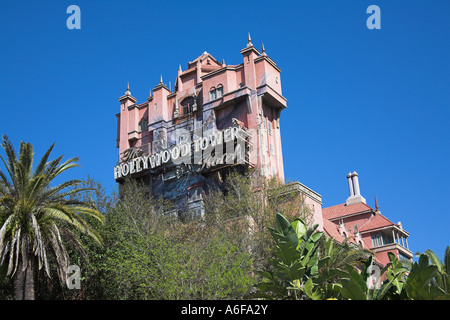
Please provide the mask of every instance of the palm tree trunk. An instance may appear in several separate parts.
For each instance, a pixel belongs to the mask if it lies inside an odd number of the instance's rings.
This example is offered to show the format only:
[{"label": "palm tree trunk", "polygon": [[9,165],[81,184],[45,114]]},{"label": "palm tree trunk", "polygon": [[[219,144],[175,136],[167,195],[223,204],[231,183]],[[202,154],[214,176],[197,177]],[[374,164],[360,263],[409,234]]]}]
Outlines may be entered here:
[{"label": "palm tree trunk", "polygon": [[35,258],[33,254],[28,254],[27,261],[24,262],[28,265],[24,271],[23,268],[23,263],[21,255],[19,258],[19,265],[13,278],[13,294],[14,300],[35,300],[34,279],[34,272]]}]

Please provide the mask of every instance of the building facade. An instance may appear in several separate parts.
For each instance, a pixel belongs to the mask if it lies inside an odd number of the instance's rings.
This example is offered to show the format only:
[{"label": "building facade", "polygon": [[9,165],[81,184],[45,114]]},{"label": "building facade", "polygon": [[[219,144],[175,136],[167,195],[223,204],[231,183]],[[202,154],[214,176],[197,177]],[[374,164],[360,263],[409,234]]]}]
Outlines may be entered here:
[{"label": "building facade", "polygon": [[375,196],[375,209],[366,204],[366,199],[360,194],[359,178],[357,172],[347,174],[348,185],[350,194],[345,203],[323,208],[323,218],[324,230],[328,236],[333,237],[334,240],[342,243],[345,239],[349,242],[374,252],[374,274],[371,280],[373,285],[379,285],[379,273],[382,267],[386,265],[389,261],[388,252],[390,252],[400,259],[412,260],[413,255],[409,248],[408,241],[409,233],[404,229],[400,221],[396,224],[391,221],[380,212],[377,201]]},{"label": "building facade", "polygon": [[209,187],[222,180],[230,169],[256,168],[264,176],[284,180],[284,175],[279,118],[282,110],[286,108],[286,99],[282,96],[280,73],[281,71],[276,64],[266,53],[263,46],[261,53],[254,47],[249,34],[247,46],[241,50],[242,62],[235,65],[227,65],[223,59],[222,63],[206,52],[187,64],[185,71],[179,66],[173,92],[163,83],[162,75],[159,82],[151,91],[146,101],[139,103],[131,94],[129,85],[124,95],[119,98],[120,111],[117,115],[117,146],[119,150],[119,160],[114,169],[114,175],[117,182],[122,183],[127,176],[139,179],[149,186],[150,192],[164,196],[178,204],[174,209],[174,213],[179,215],[187,211],[193,214],[201,214],[202,196]]},{"label": "building facade", "polygon": [[[173,202],[173,207],[169,213],[178,216],[203,214],[203,199],[209,188],[220,184],[231,170],[255,169],[264,177],[284,180],[284,172],[281,141],[280,119],[281,111],[286,108],[286,98],[282,96],[280,70],[276,63],[267,55],[263,46],[261,53],[254,47],[249,36],[247,46],[241,50],[242,60],[239,64],[229,65],[219,61],[206,51],[188,64],[184,71],[179,67],[173,92],[163,83],[162,75],[160,81],[151,91],[146,101],[139,103],[131,94],[129,86],[123,96],[119,97],[120,111],[117,115],[117,147],[119,151],[119,158],[114,170],[114,177],[120,185],[128,176],[143,182],[148,186],[150,193],[161,196]],[[375,209],[368,206],[361,194],[357,172],[352,172],[347,177],[350,194],[345,203],[322,209],[322,196],[299,182],[284,185],[284,192],[298,194],[310,208],[315,223],[319,225],[318,229],[339,242],[347,238],[349,242],[374,251],[377,264],[381,266],[389,262],[387,251],[401,258],[412,259],[412,254],[408,247],[407,237],[409,236],[400,223],[395,224],[381,214],[377,204]]]}]

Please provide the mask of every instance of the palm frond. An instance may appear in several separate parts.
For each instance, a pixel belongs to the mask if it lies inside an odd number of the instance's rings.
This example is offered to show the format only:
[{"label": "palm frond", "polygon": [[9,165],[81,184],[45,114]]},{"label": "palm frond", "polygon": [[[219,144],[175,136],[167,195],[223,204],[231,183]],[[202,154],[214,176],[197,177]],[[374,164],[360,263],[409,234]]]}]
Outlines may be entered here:
[{"label": "palm frond", "polygon": [[15,175],[14,170],[14,165],[16,161],[16,154],[13,146],[10,142],[8,137],[5,135],[3,135],[3,141],[2,146],[6,153],[8,160],[8,164],[4,161],[3,157],[0,156],[0,157],[4,164],[7,169],[10,176],[12,179]]},{"label": "palm frond", "polygon": [[50,273],[47,258],[46,248],[44,240],[42,235],[40,229],[39,225],[34,214],[31,214],[31,217],[32,225],[35,237],[34,238],[35,250],[34,254],[38,257],[39,265],[39,269],[41,269],[43,265],[44,267],[46,272],[49,277],[50,277]]},{"label": "palm frond", "polygon": [[11,178],[11,184],[10,184],[6,178],[2,172],[2,174],[1,176],[5,183],[6,184],[11,185],[13,190],[16,188],[16,182],[14,170],[14,161],[12,164],[12,168],[9,167],[9,166],[1,155],[0,154],[0,159],[1,159],[8,173]]},{"label": "palm frond", "polygon": [[96,218],[99,221],[103,223],[105,222],[105,218],[97,209],[93,209],[90,207],[82,206],[76,206],[78,207],[73,207],[73,210],[76,212]]},{"label": "palm frond", "polygon": [[50,243],[55,254],[58,268],[58,274],[62,282],[66,282],[66,272],[69,265],[69,257],[62,241],[58,227],[54,223],[50,231],[51,235],[50,239]]},{"label": "palm frond", "polygon": [[47,164],[47,161],[49,156],[55,145],[55,143],[53,143],[50,148],[49,148],[41,159],[37,167],[36,167],[34,175],[36,176],[40,176],[42,175]]},{"label": "palm frond", "polygon": [[10,215],[4,223],[3,225],[0,229],[0,248],[4,247],[3,246],[3,243],[8,229],[10,226],[10,224],[12,224],[14,217],[13,215]]},{"label": "palm frond", "polygon": [[20,144],[19,159],[20,167],[22,168],[24,177],[28,180],[31,178],[33,161],[34,154],[33,151],[33,147],[30,143],[26,143],[22,141]]}]

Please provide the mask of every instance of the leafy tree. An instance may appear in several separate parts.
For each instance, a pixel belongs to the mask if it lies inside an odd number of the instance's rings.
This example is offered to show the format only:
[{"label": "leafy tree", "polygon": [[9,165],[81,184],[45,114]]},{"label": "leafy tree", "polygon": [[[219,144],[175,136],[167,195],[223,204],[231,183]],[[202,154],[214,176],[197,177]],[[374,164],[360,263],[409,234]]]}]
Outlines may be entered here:
[{"label": "leafy tree", "polygon": [[327,256],[329,257],[320,270],[316,282],[322,293],[322,298],[341,298],[340,289],[342,286],[340,283],[341,279],[348,277],[348,273],[347,266],[362,267],[372,253],[356,245],[349,243],[347,238],[343,243],[338,243],[331,237],[327,238],[329,239],[321,238],[319,249],[319,256]]},{"label": "leafy tree", "polygon": [[[432,255],[432,251],[428,250],[429,252],[419,255],[419,261],[413,263],[409,270],[393,253],[388,253],[390,261],[381,271],[381,275],[386,274],[386,279],[379,288],[370,288],[367,284],[367,280],[371,273],[370,272],[373,260],[372,255],[360,272],[348,265],[349,277],[342,279],[340,291],[342,295],[345,299],[360,300],[380,300],[384,299],[395,300],[437,300],[450,299],[450,294],[443,289],[439,284],[443,284],[442,279],[446,277],[446,272],[434,264],[430,264],[429,255]],[[433,262],[439,264],[439,260],[434,259]]]},{"label": "leafy tree", "polygon": [[121,193],[116,205],[110,208],[103,233],[106,250],[102,254],[103,258],[96,266],[103,289],[104,299],[240,299],[250,290],[252,282],[251,273],[252,260],[243,239],[235,232],[241,227],[240,219],[224,219],[219,211],[214,218],[184,222],[164,214],[171,205],[165,201],[149,195],[144,186],[130,180],[121,187]]},{"label": "leafy tree", "polygon": [[268,298],[297,299],[322,299],[320,291],[314,288],[314,281],[317,277],[320,268],[325,264],[329,257],[325,257],[319,258],[318,252],[319,240],[323,236],[323,232],[315,232],[317,225],[307,229],[305,224],[300,218],[296,219],[291,223],[281,214],[276,214],[277,228],[269,228],[270,232],[275,242],[274,258],[271,262],[275,271],[265,270],[258,273],[263,277],[263,281],[256,285],[258,292],[257,296]]},{"label": "leafy tree", "polygon": [[357,300],[380,300],[384,299],[387,292],[394,286],[398,287],[398,281],[405,273],[407,271],[394,255],[390,253],[391,263],[385,266],[380,273],[380,276],[384,274],[388,269],[390,270],[388,274],[387,279],[380,288],[376,288],[369,285],[369,280],[372,273],[373,263],[373,255],[369,256],[361,270],[359,270],[353,266],[347,264],[348,276],[341,279],[341,286],[339,290],[344,299]]},{"label": "leafy tree", "polygon": [[[419,261],[414,263],[404,283],[402,292],[406,293],[407,299],[418,300],[450,300],[450,292],[446,291],[448,283],[448,271],[449,251],[447,246],[444,265],[430,249],[426,253],[420,254]],[[430,265],[430,257],[432,258],[431,263]]]},{"label": "leafy tree", "polygon": [[450,294],[450,247],[447,245],[444,256],[444,261],[441,261],[438,257],[435,252],[429,249],[423,253],[428,257],[431,264],[437,267],[438,271],[435,280],[435,285],[438,286],[441,290],[447,294]]},{"label": "leafy tree", "polygon": [[48,159],[53,148],[54,144],[49,148],[33,172],[33,147],[30,143],[21,142],[18,156],[7,136],[3,136],[2,146],[6,153],[6,160],[0,156],[10,180],[4,172],[0,171],[0,263],[2,274],[12,278],[14,299],[35,299],[35,269],[44,269],[46,274],[50,278],[50,252],[54,255],[58,275],[61,281],[65,283],[67,275],[66,271],[70,263],[65,241],[69,243],[75,248],[83,249],[81,242],[73,230],[78,230],[101,243],[101,236],[86,222],[85,217],[89,216],[103,222],[104,218],[90,202],[69,199],[70,196],[85,191],[85,189],[67,189],[82,183],[78,180],[70,180],[55,186],[49,185],[62,173],[77,166],[78,158],[73,158],[61,163],[63,155],[49,162]]}]

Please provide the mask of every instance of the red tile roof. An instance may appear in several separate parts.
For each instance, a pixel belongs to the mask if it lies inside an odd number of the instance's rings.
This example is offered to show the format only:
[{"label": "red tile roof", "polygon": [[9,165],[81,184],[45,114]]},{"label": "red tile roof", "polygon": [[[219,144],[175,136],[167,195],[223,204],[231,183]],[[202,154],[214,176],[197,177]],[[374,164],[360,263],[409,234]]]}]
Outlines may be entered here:
[{"label": "red tile roof", "polygon": [[[345,240],[344,236],[339,232],[339,226],[332,222],[324,218],[323,223],[323,227],[325,232],[331,237],[335,240],[341,243]],[[352,234],[347,235],[351,238],[347,241],[350,242],[356,243],[356,242]]]},{"label": "red tile roof", "polygon": [[390,226],[395,224],[381,214],[380,213],[373,216],[365,223],[361,226],[359,230],[360,232]]},{"label": "red tile roof", "polygon": [[325,232],[336,241],[341,242],[344,240],[344,237],[340,234],[338,230],[338,226],[326,219],[324,219],[323,222],[323,227]]},{"label": "red tile roof", "polygon": [[329,220],[361,212],[365,212],[373,209],[365,203],[361,202],[362,203],[359,203],[347,206],[346,203],[333,206],[327,208],[323,208],[323,217]]}]

